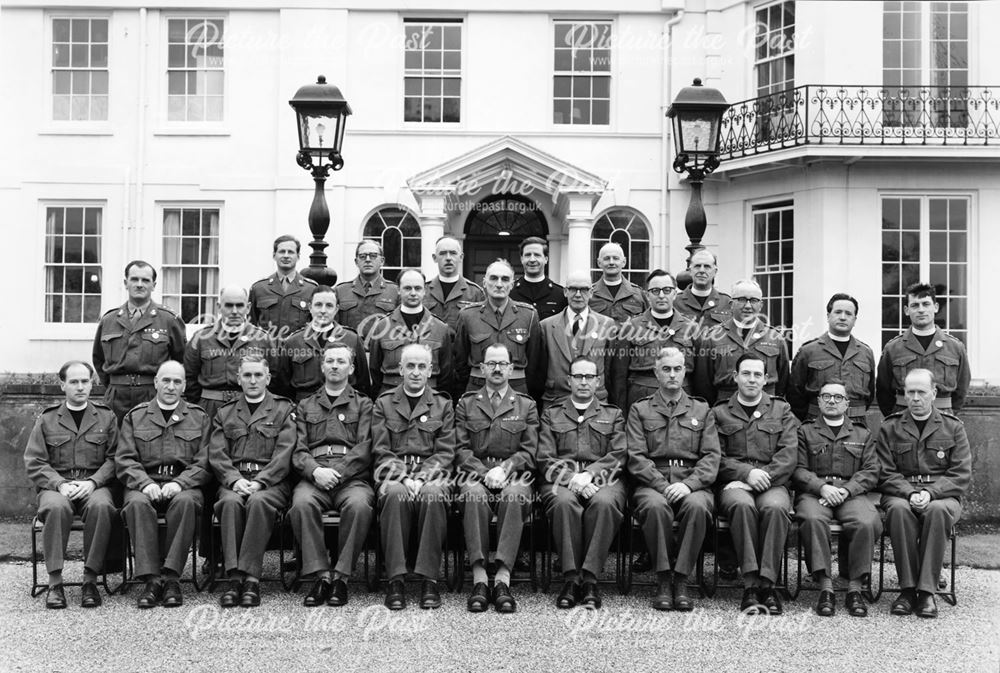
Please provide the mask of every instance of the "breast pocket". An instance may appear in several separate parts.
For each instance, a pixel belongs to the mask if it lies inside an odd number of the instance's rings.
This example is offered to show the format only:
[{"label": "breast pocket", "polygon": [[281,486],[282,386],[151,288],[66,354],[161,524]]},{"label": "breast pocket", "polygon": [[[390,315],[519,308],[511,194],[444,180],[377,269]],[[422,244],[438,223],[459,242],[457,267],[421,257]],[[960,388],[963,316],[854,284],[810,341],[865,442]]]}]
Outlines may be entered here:
[{"label": "breast pocket", "polygon": [[110,364],[119,362],[123,358],[126,348],[126,340],[123,332],[113,332],[109,333],[102,333],[101,338],[101,345],[104,356],[105,362]]},{"label": "breast pocket", "polygon": [[141,349],[142,357],[144,362],[162,362],[168,358],[168,344],[169,338],[167,332],[153,331],[145,331],[141,333]]},{"label": "breast pocket", "polygon": [[599,423],[595,422],[590,424],[590,430],[591,446],[593,454],[597,457],[601,457],[607,454],[611,448],[613,429],[613,424],[609,423]]},{"label": "breast pocket", "polygon": [[867,397],[872,373],[872,365],[866,358],[858,357],[851,361],[850,365],[845,368],[845,374],[848,379],[848,393],[853,392],[860,393]]},{"label": "breast pocket", "polygon": [[104,463],[107,457],[108,445],[108,434],[102,430],[87,433],[84,437],[86,449],[83,456],[79,456],[81,464],[77,466],[87,469],[97,469]]},{"label": "breast pocket", "polygon": [[395,309],[397,302],[392,298],[381,296],[375,301],[375,305],[379,312],[387,314],[392,312]]},{"label": "breast pocket", "polygon": [[959,359],[944,352],[939,352],[934,356],[933,367],[936,380],[940,389],[948,391],[954,390],[957,386],[960,363]]},{"label": "breast pocket", "polygon": [[806,387],[808,391],[814,394],[819,392],[820,389],[825,382],[834,376],[834,369],[836,362],[831,359],[823,359],[808,362]]},{"label": "breast pocket", "polygon": [[704,426],[703,421],[689,417],[683,417],[670,427],[669,443],[674,453],[680,458],[692,460],[698,459],[701,436]]},{"label": "breast pocket", "polygon": [[852,442],[843,444],[843,452],[841,456],[843,463],[844,473],[852,474],[856,472],[862,467],[863,446],[861,443]]},{"label": "breast pocket", "polygon": [[423,447],[433,451],[435,447],[434,444],[437,437],[443,426],[443,421],[436,419],[429,419],[425,422],[418,423],[417,427],[420,434]]},{"label": "breast pocket", "polygon": [[892,445],[891,449],[893,460],[897,470],[904,473],[913,474],[919,473],[918,466],[918,462],[915,453],[914,444],[909,442],[902,442]]},{"label": "breast pocket", "polygon": [[777,362],[780,352],[780,348],[777,344],[767,343],[761,343],[757,345],[756,349],[765,361],[767,374],[766,379],[768,383],[773,383],[777,381],[778,364]]},{"label": "breast pocket", "polygon": [[667,452],[667,443],[666,439],[667,431],[667,420],[658,417],[653,419],[642,419],[643,434],[645,436],[647,451],[650,457],[665,455]]},{"label": "breast pocket", "polygon": [[782,423],[777,420],[762,420],[756,425],[763,440],[761,449],[766,451],[768,455],[760,457],[768,461],[777,449],[783,427]]},{"label": "breast pocket", "polygon": [[277,307],[280,300],[276,297],[268,297],[257,300],[256,306],[260,314],[269,319],[273,317],[273,314],[277,312]]},{"label": "breast pocket", "polygon": [[729,424],[721,423],[717,425],[717,429],[723,454],[730,457],[744,459],[747,457],[747,452],[744,426],[735,423]]},{"label": "breast pocket", "polygon": [[197,429],[177,429],[174,434],[176,440],[175,444],[176,448],[174,458],[187,464],[192,464],[200,448],[201,436],[201,432]]},{"label": "breast pocket", "polygon": [[510,327],[503,331],[504,336],[504,340],[511,352],[511,358],[514,363],[522,366],[526,366],[526,344],[528,337],[528,329],[523,327]]},{"label": "breast pocket", "polygon": [[272,425],[254,425],[249,434],[250,439],[247,454],[247,458],[251,460],[266,461],[270,459],[274,452],[280,428]]},{"label": "breast pocket", "polygon": [[[483,363],[485,350],[493,333],[489,332],[478,331],[469,333],[470,351],[471,363]],[[473,375],[481,375],[477,372],[473,372]]]},{"label": "breast pocket", "polygon": [[635,316],[643,314],[644,309],[642,300],[635,296],[633,296],[621,303],[621,307],[624,312],[630,316]]},{"label": "breast pocket", "polygon": [[71,442],[74,435],[61,433],[46,436],[45,441],[48,448],[50,464],[57,469],[61,469],[73,467],[74,460],[73,449]]},{"label": "breast pocket", "polygon": [[905,353],[893,356],[892,365],[894,384],[898,390],[902,390],[906,375],[910,369],[914,367],[917,356],[911,353]]},{"label": "breast pocket", "polygon": [[389,434],[390,444],[391,451],[398,452],[405,444],[407,435],[410,427],[408,423],[397,421],[386,421],[386,428]]},{"label": "breast pocket", "polygon": [[139,462],[145,464],[151,460],[159,459],[162,448],[162,436],[163,430],[158,427],[135,429],[134,434],[134,442],[139,458]]},{"label": "breast pocket", "polygon": [[239,424],[231,424],[223,427],[223,431],[227,442],[227,449],[226,453],[232,458],[246,458],[248,429],[245,425]]},{"label": "breast pocket", "polygon": [[830,474],[832,471],[831,446],[829,442],[825,441],[810,443],[808,450],[809,468],[816,474],[821,476]]},{"label": "breast pocket", "polygon": [[508,456],[517,451],[520,447],[522,434],[526,430],[527,424],[522,418],[517,420],[500,420],[501,455]]},{"label": "breast pocket", "polygon": [[928,442],[923,452],[923,462],[927,469],[922,469],[921,472],[936,473],[944,473],[950,465],[951,461],[951,454],[954,447],[951,443],[933,442]]}]

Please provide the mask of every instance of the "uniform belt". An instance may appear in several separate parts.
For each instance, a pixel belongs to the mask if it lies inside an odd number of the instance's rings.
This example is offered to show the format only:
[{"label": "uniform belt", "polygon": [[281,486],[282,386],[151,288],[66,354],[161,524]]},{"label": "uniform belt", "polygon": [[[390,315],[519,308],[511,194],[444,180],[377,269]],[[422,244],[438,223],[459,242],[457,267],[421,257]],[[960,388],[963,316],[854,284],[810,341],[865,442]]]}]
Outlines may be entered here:
[{"label": "uniform belt", "polygon": [[180,474],[183,470],[183,465],[176,463],[160,465],[151,476],[156,480],[168,481]]},{"label": "uniform belt", "polygon": [[[933,406],[938,409],[951,409],[952,407],[951,393],[939,393],[937,397],[933,401]],[[896,400],[896,405],[902,407],[907,407],[908,405],[905,395],[897,393]]]},{"label": "uniform belt", "polygon": [[109,382],[111,385],[134,386],[139,386],[152,385],[154,382],[154,376],[145,374],[114,374],[109,376]]},{"label": "uniform belt", "polygon": [[847,477],[843,477],[839,475],[818,475],[819,479],[825,482],[838,481],[847,481],[850,479]]},{"label": "uniform belt", "polygon": [[670,467],[693,467],[696,465],[696,461],[685,459],[659,459],[654,461],[657,468]]},{"label": "uniform belt", "polygon": [[239,461],[237,464],[237,468],[244,477],[248,476],[255,477],[264,467],[267,464],[255,461]]},{"label": "uniform belt", "polygon": [[321,452],[317,455],[322,456],[345,455],[349,452],[349,447],[342,445],[329,445],[325,446],[320,446],[313,450],[315,452],[318,448]]},{"label": "uniform belt", "polygon": [[922,475],[909,475],[905,478],[911,483],[920,484],[930,484],[934,482],[940,475],[934,475],[924,474]]},{"label": "uniform belt", "polygon": [[420,465],[425,459],[421,456],[408,454],[400,457],[401,460],[407,465]]},{"label": "uniform belt", "polygon": [[202,399],[221,401],[229,401],[236,398],[242,391],[238,389],[202,389],[200,394]]},{"label": "uniform belt", "polygon": [[87,479],[90,475],[92,471],[82,468],[71,468],[62,472],[62,476],[65,476],[72,480],[77,481]]}]

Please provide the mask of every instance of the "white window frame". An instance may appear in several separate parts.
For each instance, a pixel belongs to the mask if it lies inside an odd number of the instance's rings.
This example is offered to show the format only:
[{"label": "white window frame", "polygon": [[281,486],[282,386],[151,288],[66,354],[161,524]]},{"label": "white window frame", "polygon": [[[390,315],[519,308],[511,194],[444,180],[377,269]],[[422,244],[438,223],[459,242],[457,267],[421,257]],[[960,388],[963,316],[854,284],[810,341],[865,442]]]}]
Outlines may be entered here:
[{"label": "white window frame", "polygon": [[[39,118],[45,121],[40,133],[44,135],[112,135],[114,119],[113,110],[113,61],[114,49],[112,37],[115,33],[115,23],[113,15],[94,11],[76,13],[72,11],[54,10],[45,13],[44,38],[41,45],[42,55],[38,62],[42,64],[42,79],[45,83],[45,96],[42,102]],[[54,97],[53,76],[54,66],[53,62],[54,24],[55,19],[103,19],[108,21],[108,61],[106,69],[108,76],[108,118],[104,120],[55,120],[53,114],[53,95]]]},{"label": "white window frame", "polygon": [[158,64],[156,74],[161,102],[157,105],[159,121],[153,135],[229,135],[229,121],[232,116],[231,110],[232,98],[230,94],[231,80],[231,64],[223,49],[223,65],[221,71],[223,75],[222,112],[222,119],[215,121],[190,121],[169,119],[169,73],[171,72],[169,62],[169,22],[175,20],[186,20],[223,21],[223,46],[232,26],[231,19],[228,13],[215,11],[189,12],[179,13],[162,13],[160,25],[160,41],[158,46],[153,47],[157,53],[156,61]]},{"label": "white window frame", "polygon": [[[468,81],[466,67],[468,51],[469,26],[464,16],[423,16],[401,16],[398,29],[403,37],[403,45],[400,51],[400,70],[401,74],[399,100],[402,104],[402,112],[400,116],[403,128],[428,130],[434,132],[460,130],[465,127],[467,108],[467,89]],[[406,64],[406,44],[409,39],[409,31],[408,26],[419,25],[460,26],[461,45],[459,50],[460,64],[458,75],[446,74],[443,68],[439,71],[419,69],[407,69]],[[459,82],[459,122],[436,121],[418,121],[406,120],[405,114],[406,88],[406,80],[409,76],[422,79],[438,77],[442,79],[457,78]]]},{"label": "white window frame", "polygon": [[[385,203],[371,210],[362,220],[359,235],[359,243],[365,241],[372,241],[378,243],[383,250],[383,270],[387,269],[397,272],[406,267],[388,263],[389,261],[384,255],[383,235],[386,229],[381,232],[378,238],[367,235],[365,230],[370,220],[384,210],[395,209],[405,213],[404,217],[409,216],[417,223],[418,229],[421,228],[420,219],[412,209],[400,203]],[[401,243],[404,247],[407,241],[416,241],[419,254],[423,252],[421,233],[414,237],[406,237],[400,228]],[[414,268],[421,268],[421,264],[415,264]],[[352,262],[354,262],[354,254],[350,253]],[[384,224],[384,216],[382,220]]]},{"label": "white window frame", "polygon": [[[595,216],[589,232],[589,246],[592,261],[590,271],[592,278],[601,278],[602,270],[596,265],[597,255],[594,249],[595,245],[595,230],[600,220],[617,211],[627,212],[632,218],[625,229],[613,228],[612,235],[616,231],[624,231],[629,238],[629,249],[624,251],[626,259],[626,267],[622,271],[625,278],[640,286],[644,286],[645,276],[658,266],[654,259],[654,230],[648,218],[643,215],[638,209],[627,206],[614,206],[605,209]],[[632,247],[638,242],[647,245],[647,264],[646,268],[633,266]],[[636,238],[629,229],[636,220],[645,226],[647,239]],[[600,238],[602,246],[612,241],[608,239]]]},{"label": "white window frame", "polygon": [[[164,217],[167,210],[179,210],[188,209],[209,210],[213,209],[218,211],[218,243],[219,247],[218,274],[219,289],[221,290],[223,281],[224,257],[224,251],[223,247],[225,227],[225,214],[224,201],[162,201],[156,203],[157,223],[157,257],[159,261],[157,287],[155,293],[159,298],[159,303],[166,305],[164,296],[166,292],[166,271],[167,261],[164,247],[166,238]],[[188,336],[205,326],[185,320]],[[170,263],[173,269],[183,265]]]},{"label": "white window frame", "polygon": [[[617,65],[619,60],[615,44],[617,29],[616,21],[610,17],[592,17],[588,18],[554,17],[549,23],[549,48],[546,57],[550,59],[549,97],[546,112],[550,126],[553,130],[571,133],[592,129],[598,132],[612,131],[615,127],[615,117],[616,85],[618,78]],[[607,71],[588,71],[556,70],[554,61],[556,47],[556,28],[557,24],[607,24],[610,30],[608,52],[609,66]],[[606,75],[609,79],[608,103],[608,121],[604,123],[559,123],[555,121],[555,103],[556,99],[555,80],[556,76],[581,76],[594,77]],[[593,102],[593,87],[591,87],[591,95],[585,99]],[[578,100],[573,97],[571,88],[571,100]],[[562,101],[566,97],[559,97]]]},{"label": "white window frame", "polygon": [[[789,325],[774,323],[769,312],[767,316],[769,325],[785,332],[788,338],[795,336],[794,332],[796,324],[795,319],[796,310],[794,289],[797,282],[795,271],[795,200],[791,195],[769,197],[748,204],[748,261],[749,277],[753,278],[761,286],[764,296],[765,304],[762,310],[767,308],[766,302],[770,300],[771,296],[760,280],[761,275],[789,274],[793,289],[791,294],[786,292],[780,295],[783,299],[791,299],[790,308],[791,315],[785,316]],[[793,214],[792,231],[792,260],[785,260],[781,268],[758,270],[755,258],[755,214],[789,211]]]}]

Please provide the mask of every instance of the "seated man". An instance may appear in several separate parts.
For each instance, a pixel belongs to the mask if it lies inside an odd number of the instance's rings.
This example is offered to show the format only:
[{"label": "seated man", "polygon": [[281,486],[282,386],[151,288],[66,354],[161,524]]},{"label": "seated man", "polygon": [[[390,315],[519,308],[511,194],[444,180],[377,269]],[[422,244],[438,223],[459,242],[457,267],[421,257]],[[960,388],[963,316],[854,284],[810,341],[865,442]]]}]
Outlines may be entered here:
[{"label": "seated man", "polygon": [[795,512],[800,522],[799,532],[806,554],[807,566],[821,588],[815,612],[822,617],[835,614],[835,597],[832,584],[832,557],[830,539],[830,523],[835,520],[843,526],[842,537],[847,549],[848,592],[844,603],[851,616],[865,617],[868,610],[861,593],[864,577],[870,576],[873,547],[882,532],[882,523],[874,504],[867,494],[877,484],[878,465],[873,438],[862,419],[852,422],[848,415],[850,401],[845,383],[831,379],[822,386],[817,397],[821,416],[801,426],[798,431],[798,464],[791,478],[797,492]]},{"label": "seated man", "polygon": [[277,514],[287,506],[291,490],[287,480],[292,450],[295,444],[295,418],[291,400],[273,395],[266,390],[271,377],[266,359],[259,355],[243,356],[238,372],[243,395],[220,408],[213,419],[209,445],[209,462],[220,485],[213,510],[220,523],[224,568],[230,580],[220,599],[221,607],[255,607],[260,605],[259,579],[262,571],[263,557],[273,530]]},{"label": "seated man", "polygon": [[[686,366],[686,354],[676,347],[665,347],[659,351],[652,367],[660,386],[656,393],[632,405],[627,424],[628,469],[637,484],[634,495],[637,519],[642,529],[659,583],[652,605],[655,609],[689,611],[695,606],[687,592],[686,581],[695,568],[714,509],[714,499],[711,487],[715,482],[720,460],[720,446],[710,409],[705,401],[690,398],[683,389]],[[675,517],[679,520],[679,545],[674,544],[672,528]],[[673,565],[673,582],[669,582]]]},{"label": "seated man", "polygon": [[400,370],[404,381],[400,386],[380,396],[373,405],[372,440],[375,482],[379,508],[381,541],[384,549],[386,570],[389,581],[384,605],[392,611],[406,608],[404,583],[412,529],[415,525],[418,542],[414,571],[423,578],[420,607],[424,609],[439,608],[441,603],[437,582],[447,526],[448,477],[455,451],[454,413],[449,395],[434,390],[426,384],[433,368],[430,348],[423,344],[409,344],[402,349]]},{"label": "seated man", "polygon": [[[511,570],[518,554],[524,523],[530,516],[533,488],[533,473],[538,437],[538,416],[535,402],[529,397],[510,388],[508,381],[512,366],[509,351],[502,343],[488,346],[481,368],[486,384],[482,389],[463,395],[456,408],[456,465],[459,479],[458,496],[463,515],[463,528],[473,576],[473,589],[467,604],[469,612],[484,612],[492,600],[498,613],[516,612],[516,602],[509,589]],[[489,591],[486,562],[490,549],[489,523],[494,510],[497,515],[497,541],[495,582],[492,598]]]},{"label": "seated man", "polygon": [[[178,579],[186,563],[204,500],[200,487],[208,480],[207,446],[210,423],[201,407],[184,401],[185,377],[183,366],[177,361],[167,361],[160,366],[154,379],[155,400],[137,405],[126,415],[122,425],[115,460],[118,479],[126,486],[123,509],[135,555],[135,573],[147,582],[136,603],[140,609],[153,608],[162,602],[163,607],[182,606],[183,600]],[[158,512],[166,516],[166,532],[164,547],[161,551],[157,521]]]},{"label": "seated man", "polygon": [[[297,441],[291,463],[301,479],[294,490],[289,517],[301,550],[302,575],[315,580],[303,603],[307,608],[322,605],[342,606],[348,602],[347,580],[350,576],[369,532],[373,511],[374,494],[370,484],[371,455],[370,434],[373,402],[348,384],[354,370],[354,349],[341,342],[330,342],[323,353],[321,366],[325,382],[324,387],[300,403],[297,410]],[[338,544],[339,555],[332,574],[322,521],[323,512],[331,509],[339,511]]]},{"label": "seated man", "polygon": [[24,460],[28,476],[38,491],[38,518],[43,524],[42,535],[45,562],[49,577],[45,608],[60,609],[67,605],[62,582],[63,561],[75,512],[79,513],[84,523],[84,566],[80,607],[91,608],[101,605],[102,601],[96,585],[96,578],[103,568],[116,510],[109,486],[114,485],[114,457],[118,434],[117,420],[112,410],[103,404],[90,401],[94,370],[89,364],[81,361],[68,361],[58,373],[65,400],[44,410],[35,423],[25,449]]},{"label": "seated man", "polygon": [[744,591],[740,606],[741,611],[753,609],[775,615],[783,614],[783,605],[773,586],[779,575],[790,521],[790,496],[787,486],[796,463],[797,449],[797,422],[787,403],[763,392],[767,374],[764,359],[749,351],[738,358],[734,375],[738,392],[712,409],[722,450],[722,454],[717,483],[719,512],[729,518],[731,534],[744,582]]},{"label": "seated man", "polygon": [[915,614],[924,618],[935,618],[938,614],[935,595],[948,537],[961,515],[961,499],[970,485],[972,464],[970,447],[963,423],[948,411],[935,408],[934,402],[937,392],[933,372],[917,367],[905,376],[904,387],[907,410],[892,414],[884,420],[879,433],[876,448],[881,470],[882,507],[886,510],[885,526],[890,536],[901,592],[890,608],[893,615]]},{"label": "seated man", "polygon": [[578,604],[600,609],[602,602],[596,579],[604,567],[611,544],[623,520],[626,501],[626,493],[622,472],[626,455],[624,418],[619,408],[600,402],[596,397],[596,389],[600,384],[596,362],[580,356],[570,364],[570,396],[543,411],[539,436],[538,461],[541,478],[540,493],[551,523],[554,541],[564,576],[564,584],[556,603],[558,608],[569,609]]}]

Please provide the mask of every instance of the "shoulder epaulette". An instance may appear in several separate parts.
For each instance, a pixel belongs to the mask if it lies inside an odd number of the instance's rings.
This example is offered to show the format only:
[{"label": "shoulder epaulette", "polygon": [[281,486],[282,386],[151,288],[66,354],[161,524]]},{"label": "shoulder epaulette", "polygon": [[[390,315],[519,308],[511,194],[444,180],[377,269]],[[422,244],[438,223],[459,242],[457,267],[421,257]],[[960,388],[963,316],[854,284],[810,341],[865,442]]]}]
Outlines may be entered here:
[{"label": "shoulder epaulette", "polygon": [[307,284],[317,285],[318,287],[318,282],[313,279],[303,276],[300,273],[299,275],[306,283]]},{"label": "shoulder epaulette", "polygon": [[46,407],[39,413],[43,414],[58,409],[62,404],[62,402],[59,402]]},{"label": "shoulder epaulette", "polygon": [[534,306],[532,304],[515,300],[510,300],[511,303],[518,306],[525,308],[530,308],[534,310]]},{"label": "shoulder epaulette", "polygon": [[861,419],[851,419],[853,424],[855,426],[863,428],[868,429],[866,421]]},{"label": "shoulder epaulette", "polygon": [[694,395],[688,395],[689,399],[707,404],[708,403],[706,399],[702,397]]},{"label": "shoulder epaulette", "polygon": [[285,396],[272,393],[272,397],[276,400],[281,401],[288,402],[294,405],[296,403],[290,398]]},{"label": "shoulder epaulette", "polygon": [[902,410],[896,411],[889,414],[889,415],[885,416],[885,420],[887,420],[891,418],[895,418],[902,417],[903,413],[907,410],[904,409]]},{"label": "shoulder epaulette", "polygon": [[384,397],[393,395],[395,389],[391,389],[378,395],[376,399],[380,399]]},{"label": "shoulder epaulette", "polygon": [[136,405],[126,412],[126,416],[130,416],[137,411],[141,409],[146,409],[150,404],[149,400],[148,402],[143,402]]},{"label": "shoulder epaulette", "polygon": [[434,394],[438,396],[442,397],[448,400],[452,399],[450,395],[447,392],[439,390],[433,390]]},{"label": "shoulder epaulette", "polygon": [[819,341],[821,337],[818,337],[805,341],[800,348],[800,350],[805,347],[805,346]]},{"label": "shoulder epaulette", "polygon": [[202,413],[208,415],[204,408],[197,404],[191,402],[187,402],[187,408],[190,409],[196,410]]},{"label": "shoulder epaulette", "polygon": [[480,309],[487,302],[485,301],[474,302],[469,304],[470,305],[465,306],[460,309],[459,313],[463,313],[467,311]]},{"label": "shoulder epaulette", "polygon": [[952,419],[957,421],[962,422],[961,419],[951,410],[943,409],[938,411],[943,415],[941,416],[945,416]]},{"label": "shoulder epaulette", "polygon": [[341,287],[345,287],[352,286],[353,284],[353,279],[350,281],[344,281],[337,284],[334,287],[335,290]]},{"label": "shoulder epaulette", "polygon": [[862,340],[855,338],[856,342],[861,346],[866,347],[869,351],[873,352],[873,349],[867,343],[862,341]]},{"label": "shoulder epaulette", "polygon": [[122,309],[122,308],[123,307],[120,306],[109,309],[106,312],[102,314],[102,318],[107,316],[113,313],[117,313],[118,311]]},{"label": "shoulder epaulette", "polygon": [[470,391],[466,392],[461,395],[460,399],[464,399],[479,394],[479,390],[473,390],[475,391]]},{"label": "shoulder epaulette", "polygon": [[109,411],[113,410],[101,400],[96,400],[92,399],[88,401],[98,408]]},{"label": "shoulder epaulette", "polygon": [[170,315],[175,317],[178,315],[171,308],[162,304],[152,304],[151,306],[170,314]]},{"label": "shoulder epaulette", "polygon": [[720,297],[724,297],[730,300],[732,299],[732,296],[727,293],[722,291],[718,291],[718,293]]}]

